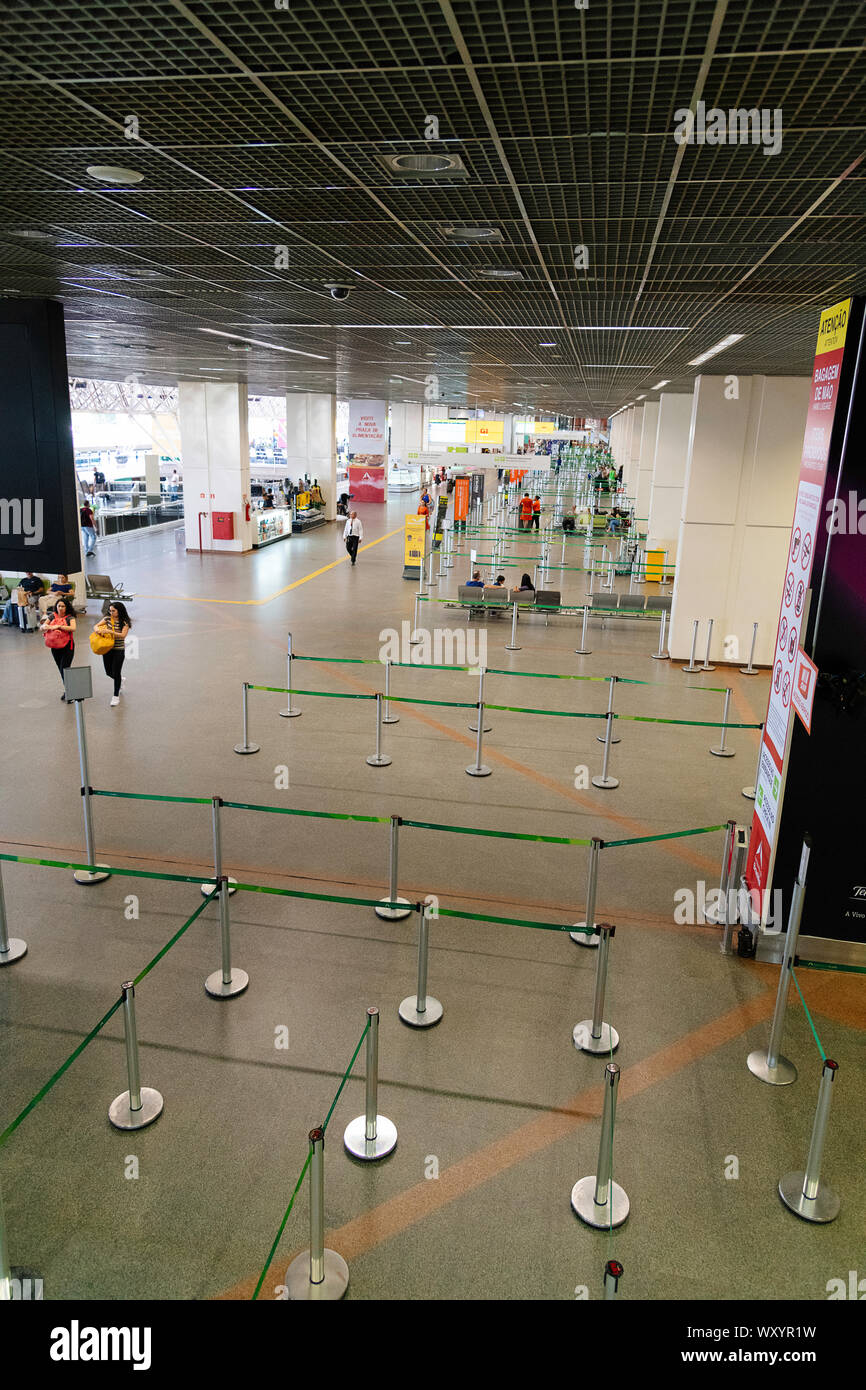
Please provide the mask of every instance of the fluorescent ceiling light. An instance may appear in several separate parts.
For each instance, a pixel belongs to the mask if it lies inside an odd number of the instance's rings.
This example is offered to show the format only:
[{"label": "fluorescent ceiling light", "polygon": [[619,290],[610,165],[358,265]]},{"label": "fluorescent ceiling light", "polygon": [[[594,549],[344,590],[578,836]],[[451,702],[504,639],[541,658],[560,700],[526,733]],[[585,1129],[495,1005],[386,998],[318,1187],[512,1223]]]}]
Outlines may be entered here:
[{"label": "fluorescent ceiling light", "polygon": [[668,384],[670,384],[669,380],[663,380],[656,384],[649,389],[656,390],[660,389]]},{"label": "fluorescent ceiling light", "polygon": [[117,166],[101,166],[95,165],[86,167],[88,175],[95,180],[107,183],[128,185],[140,183],[144,178],[144,174],[129,168]]},{"label": "fluorescent ceiling light", "polygon": [[280,327],[302,330],[325,329],[342,332],[348,330],[414,331],[423,330],[457,332],[466,330],[515,331],[535,332],[540,331],[556,331],[570,333],[617,332],[690,332],[691,328],[687,326],[587,325],[563,328],[563,324],[549,325],[540,325],[489,323],[466,323],[445,325],[441,323],[367,323],[351,324],[327,322],[280,323]]},{"label": "fluorescent ceiling light", "polygon": [[198,331],[264,347],[265,348],[295,355],[300,355],[318,360],[330,360],[327,356],[289,348],[255,339],[243,337],[239,335],[208,328],[199,328]]},{"label": "fluorescent ceiling light", "polygon": [[700,365],[707,360],[721,351],[741,340],[745,336],[742,334],[729,334],[718,343],[688,363],[688,365],[695,366]]},{"label": "fluorescent ceiling light", "polygon": [[636,399],[636,401],[640,401],[645,399],[645,393],[641,395],[639,395]]}]

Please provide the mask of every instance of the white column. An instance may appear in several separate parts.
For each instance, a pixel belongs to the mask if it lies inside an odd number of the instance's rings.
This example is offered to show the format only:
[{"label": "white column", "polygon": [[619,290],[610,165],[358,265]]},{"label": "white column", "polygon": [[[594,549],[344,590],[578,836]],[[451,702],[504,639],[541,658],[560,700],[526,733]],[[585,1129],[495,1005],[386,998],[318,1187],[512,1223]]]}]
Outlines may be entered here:
[{"label": "white column", "polygon": [[422,451],[423,445],[423,408],[421,403],[407,402],[392,402],[390,407],[391,421],[391,435],[389,459],[389,469],[396,464],[403,468],[407,467],[409,452]]},{"label": "white column", "polygon": [[318,480],[325,503],[325,519],[331,520],[335,518],[337,497],[336,476],[336,396],[329,393],[293,392],[286,395],[286,449],[288,474],[295,482],[307,473],[311,480]]},{"label": "white column", "polygon": [[659,402],[655,456],[649,506],[648,540],[647,549],[666,549],[668,562],[674,563],[675,559],[682,509],[683,488],[687,461],[692,404],[692,394],[662,393]]},{"label": "white column", "polygon": [[[199,513],[208,513],[201,517],[202,550],[239,553],[252,549],[252,523],[246,520],[246,507],[250,499],[250,467],[248,429],[248,400],[246,383],[180,381],[179,386],[179,414],[184,487],[186,549],[199,550]],[[234,514],[234,540],[212,540],[211,515],[215,510]]]},{"label": "white column", "polygon": [[[810,389],[810,378],[698,376],[695,383],[669,639],[670,656],[677,659],[688,657],[693,619],[714,620],[712,659],[742,662],[748,657],[753,622],[759,623],[755,662],[771,665],[797,485]],[[705,651],[705,636],[700,636],[699,652]]]},{"label": "white column", "polygon": [[[636,515],[640,518],[648,518],[654,467],[659,408],[658,402],[649,402],[643,407],[636,487]],[[643,519],[638,525],[638,530],[646,534],[647,524]]]}]

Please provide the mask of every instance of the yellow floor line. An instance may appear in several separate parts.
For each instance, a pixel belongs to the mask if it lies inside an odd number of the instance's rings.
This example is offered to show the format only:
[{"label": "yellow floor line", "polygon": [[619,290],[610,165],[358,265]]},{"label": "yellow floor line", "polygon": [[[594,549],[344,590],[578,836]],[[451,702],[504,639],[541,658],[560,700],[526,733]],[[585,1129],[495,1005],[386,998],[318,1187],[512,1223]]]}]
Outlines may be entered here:
[{"label": "yellow floor line", "polygon": [[[348,553],[334,561],[287,585],[264,598],[243,600],[230,600],[174,594],[170,595],[160,594],[137,593],[135,597],[184,602],[194,602],[208,604],[219,604],[237,606],[258,606],[263,605],[325,573],[348,560]],[[360,547],[359,554],[398,534],[402,534],[404,528],[400,527]]]}]

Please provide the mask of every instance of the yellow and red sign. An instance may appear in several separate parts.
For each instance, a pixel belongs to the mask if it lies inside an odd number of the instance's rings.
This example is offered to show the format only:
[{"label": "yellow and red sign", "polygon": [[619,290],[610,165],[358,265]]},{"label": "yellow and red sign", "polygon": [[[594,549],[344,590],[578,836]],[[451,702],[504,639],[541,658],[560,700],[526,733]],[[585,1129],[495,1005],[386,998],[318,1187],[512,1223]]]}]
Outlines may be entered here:
[{"label": "yellow and red sign", "polygon": [[470,495],[470,478],[465,476],[455,478],[454,495],[454,520],[457,522],[466,520],[468,516]]}]

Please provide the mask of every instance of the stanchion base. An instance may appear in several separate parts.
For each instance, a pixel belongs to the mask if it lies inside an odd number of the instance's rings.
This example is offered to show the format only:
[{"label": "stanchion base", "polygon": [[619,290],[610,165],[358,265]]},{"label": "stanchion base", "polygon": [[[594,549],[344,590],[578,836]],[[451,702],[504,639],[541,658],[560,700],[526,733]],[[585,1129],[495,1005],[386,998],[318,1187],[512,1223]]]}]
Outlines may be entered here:
[{"label": "stanchion base", "polygon": [[735,750],[731,750],[726,748],[721,748],[711,747],[708,751],[714,756],[727,758],[735,756]]},{"label": "stanchion base", "polygon": [[744,675],[754,676],[762,674],[758,668],[749,669],[748,668],[739,668],[740,673]]},{"label": "stanchion base", "polygon": [[387,920],[401,920],[412,915],[414,908],[408,901],[400,897],[390,898],[387,897],[380,900],[383,903],[397,902],[406,904],[405,908],[380,907],[378,906],[374,908],[375,914],[382,919]]},{"label": "stanchion base", "polygon": [[788,1059],[780,1055],[776,1067],[771,1069],[767,1064],[767,1050],[755,1050],[747,1056],[747,1065],[751,1073],[768,1084],[779,1086],[793,1084],[797,1079],[798,1074],[796,1066]]},{"label": "stanchion base", "polygon": [[606,789],[613,789],[620,785],[619,779],[614,778],[609,776],[606,778],[600,776],[596,776],[591,779],[593,785],[599,788]]},{"label": "stanchion base", "polygon": [[669,652],[667,653],[656,653],[652,654],[652,659],[670,660],[670,656]]},{"label": "stanchion base", "polygon": [[506,644],[504,649],[510,651],[519,651],[523,648],[517,645]]},{"label": "stanchion base", "polygon": [[384,724],[395,724],[400,721],[399,716],[391,715],[383,715],[382,722]]},{"label": "stanchion base", "polygon": [[8,965],[21,958],[26,954],[28,948],[26,942],[22,939],[8,938],[8,950],[4,952],[0,950],[0,967]]},{"label": "stanchion base", "polygon": [[683,672],[688,673],[694,673],[700,671],[702,668],[696,665],[688,665],[680,668]]},{"label": "stanchion base", "polygon": [[596,1038],[592,1037],[592,1019],[587,1019],[574,1026],[573,1033],[573,1041],[576,1048],[593,1055],[599,1055],[614,1051],[618,1048],[620,1039],[616,1030],[610,1025],[606,1023],[601,1024],[600,1036]]},{"label": "stanchion base", "polygon": [[492,769],[485,765],[478,766],[474,765],[466,768],[465,770],[467,774],[476,777],[485,777],[491,775]]},{"label": "stanchion base", "polygon": [[128,1090],[117,1097],[112,1103],[108,1112],[110,1123],[117,1129],[128,1131],[141,1129],[153,1123],[162,1112],[164,1105],[163,1096],[156,1089],[141,1086],[140,1093],[142,1104],[140,1110],[132,1111],[129,1104],[130,1098]]},{"label": "stanchion base", "polygon": [[701,664],[697,669],[702,672],[709,673],[715,671],[716,667],[713,665]]},{"label": "stanchion base", "polygon": [[347,1127],[344,1133],[344,1146],[354,1157],[366,1161],[374,1161],[382,1158],[393,1151],[397,1143],[397,1130],[392,1121],[386,1117],[377,1114],[376,1119],[377,1138],[371,1140],[366,1138],[366,1116],[362,1115],[353,1120]]},{"label": "stanchion base", "polygon": [[574,649],[574,654],[581,655],[585,655],[592,654],[592,649]]},{"label": "stanchion base", "polygon": [[368,765],[380,767],[389,765],[392,763],[392,759],[388,755],[371,755],[366,758],[366,761]]},{"label": "stanchion base", "polygon": [[[201,894],[206,897],[213,893],[217,886],[215,882],[214,881],[201,883]],[[237,889],[230,885],[237,884],[237,879],[230,876],[228,880],[229,886],[229,896],[235,895]]]},{"label": "stanchion base", "polygon": [[[478,730],[477,722],[474,726],[471,724],[467,726],[470,732],[477,734]],[[492,726],[485,724],[483,731],[485,733],[492,732]]]},{"label": "stanchion base", "polygon": [[[584,931],[575,931],[569,933],[570,939],[581,946],[597,948],[600,941],[600,935],[597,933],[588,934]],[[574,924],[575,928],[586,928],[586,920]]]},{"label": "stanchion base", "polygon": [[628,1197],[624,1189],[614,1182],[609,1184],[609,1201],[602,1204],[595,1203],[596,1176],[594,1175],[580,1180],[574,1185],[571,1195],[571,1206],[577,1216],[585,1223],[597,1229],[608,1229],[622,1225],[629,1215],[630,1206]]},{"label": "stanchion base", "polygon": [[291,709],[278,711],[280,717],[289,718],[300,717],[303,712],[299,710]]},{"label": "stanchion base", "polygon": [[443,1006],[440,1001],[428,995],[426,999],[426,1010],[420,1014],[417,1009],[417,996],[409,996],[401,1002],[398,1011],[401,1020],[410,1026],[421,1028],[432,1026],[440,1021],[444,1012]]},{"label": "stanchion base", "polygon": [[247,972],[233,966],[230,984],[224,984],[221,969],[214,972],[206,979],[204,987],[206,991],[211,997],[220,998],[228,998],[236,996],[245,991],[249,983],[249,977]]},{"label": "stanchion base", "polygon": [[77,870],[73,872],[73,877],[76,883],[85,886],[92,885],[104,881],[110,877],[110,872],[93,872],[82,870]]},{"label": "stanchion base", "polygon": [[[612,736],[610,740],[611,745],[621,743],[621,739],[617,736]],[[606,742],[606,736],[600,735],[596,736],[597,741],[603,744]]]},{"label": "stanchion base", "polygon": [[834,1220],[839,1212],[841,1203],[839,1195],[829,1186],[820,1183],[815,1198],[809,1198],[804,1195],[803,1190],[806,1176],[804,1172],[793,1172],[785,1175],[780,1181],[778,1189],[781,1199],[789,1209],[802,1218],[813,1223],[825,1224]]},{"label": "stanchion base", "polygon": [[239,744],[234,746],[234,750],[236,754],[253,754],[261,750],[259,745],[251,744],[244,745]]},{"label": "stanchion base", "polygon": [[754,785],[750,786],[744,787],[741,794],[748,799],[755,800],[756,793],[756,789]]},{"label": "stanchion base", "polygon": [[310,1251],[306,1250],[292,1261],[286,1272],[284,1283],[289,1301],[338,1301],[344,1297],[349,1281],[349,1269],[344,1259],[335,1251],[325,1248],[323,1252],[324,1280],[316,1285],[310,1282]]}]

